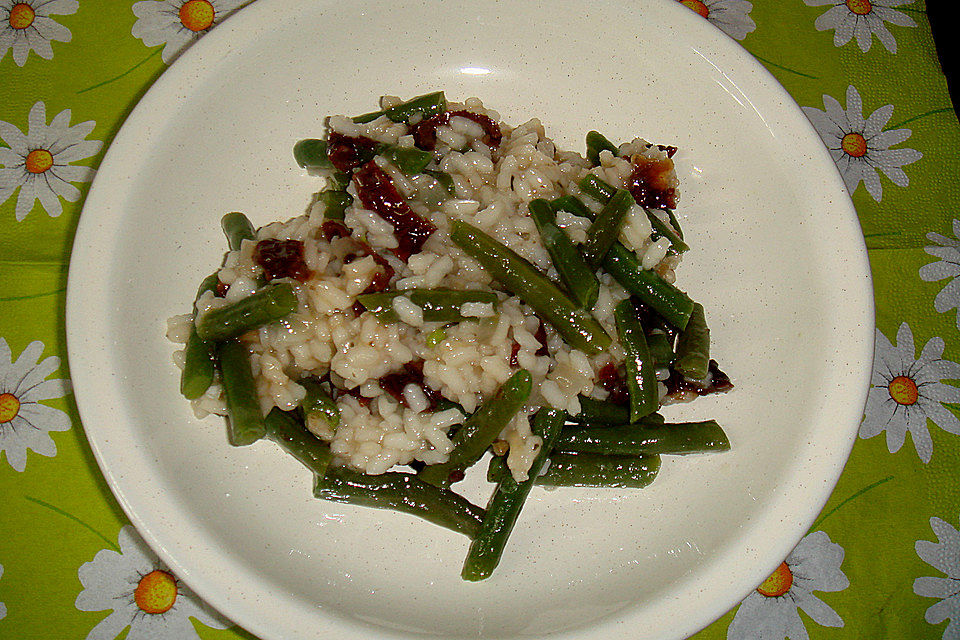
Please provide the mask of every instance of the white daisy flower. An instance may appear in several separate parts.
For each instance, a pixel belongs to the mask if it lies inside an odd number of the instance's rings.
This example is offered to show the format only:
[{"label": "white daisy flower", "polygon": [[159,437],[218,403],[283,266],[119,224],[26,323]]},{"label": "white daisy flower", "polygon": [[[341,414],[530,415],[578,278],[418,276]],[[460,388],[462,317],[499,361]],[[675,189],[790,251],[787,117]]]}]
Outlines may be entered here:
[{"label": "white daisy flower", "polygon": [[818,531],[805,536],[780,566],[753,592],[741,602],[727,632],[727,640],[808,640],[809,636],[798,611],[803,610],[813,621],[822,626],[843,627],[844,621],[833,609],[814,595],[813,591],[840,591],[849,587],[849,581],[840,567],[844,557],[843,547],[831,541],[826,533]]},{"label": "white daisy flower", "polygon": [[852,194],[862,181],[870,195],[879,202],[882,196],[882,188],[877,168],[897,186],[906,187],[909,183],[908,175],[899,167],[919,160],[923,155],[918,151],[906,148],[894,149],[889,148],[904,141],[913,133],[908,129],[882,130],[893,114],[894,106],[889,104],[876,109],[865,121],[862,115],[862,103],[860,95],[854,86],[850,85],[846,92],[847,107],[846,112],[832,96],[823,95],[825,110],[808,107],[802,107],[804,112],[817,130],[838,167],[848,190]]},{"label": "white daisy flower", "polygon": [[53,52],[50,42],[55,41],[69,42],[72,37],[70,30],[54,21],[50,16],[72,14],[76,12],[79,5],[78,0],[0,0],[0,61],[11,48],[13,60],[19,66],[23,67],[31,50],[44,59],[52,59]]},{"label": "white daisy flower", "polygon": [[54,355],[38,361],[44,349],[43,342],[34,341],[26,347],[14,363],[11,351],[5,339],[0,338],[0,452],[4,452],[8,463],[17,471],[24,471],[28,449],[47,457],[56,456],[56,445],[48,433],[52,431],[64,431],[70,428],[71,420],[65,412],[45,405],[40,401],[63,397],[69,390],[69,381],[61,379],[45,379],[60,367],[60,359]]},{"label": "white daisy flower", "polygon": [[814,27],[819,31],[834,29],[834,46],[839,47],[845,45],[855,36],[858,45],[863,52],[868,52],[872,44],[872,36],[875,35],[890,53],[896,53],[897,47],[896,40],[886,27],[885,22],[904,27],[916,27],[916,23],[908,15],[892,8],[911,3],[915,0],[804,0],[808,6],[820,6],[831,5],[831,8],[817,18]]},{"label": "white daisy flower", "polygon": [[49,216],[56,217],[62,213],[61,198],[73,203],[79,199],[80,192],[71,182],[90,182],[95,174],[94,168],[70,164],[94,156],[101,148],[101,141],[85,139],[97,124],[90,120],[70,127],[71,112],[68,108],[56,115],[48,126],[46,119],[45,104],[39,100],[30,110],[28,118],[28,134],[24,134],[14,125],[0,120],[0,137],[9,147],[0,146],[0,204],[10,198],[19,186],[20,191],[15,210],[16,221],[22,221],[31,210],[38,199]]},{"label": "white daisy flower", "polygon": [[925,540],[918,540],[914,545],[919,558],[947,577],[922,576],[916,579],[913,586],[914,593],[920,596],[941,599],[925,611],[925,619],[929,623],[937,626],[949,617],[950,621],[943,634],[944,640],[960,637],[960,532],[947,522],[937,517],[931,517],[930,525],[939,542],[935,543]]},{"label": "white daisy flower", "polygon": [[931,338],[923,348],[919,359],[915,359],[914,337],[908,324],[904,322],[899,327],[896,345],[892,345],[881,332],[877,330],[873,373],[860,432],[861,438],[871,438],[885,430],[888,450],[893,453],[900,449],[909,430],[918,456],[927,464],[931,459],[933,446],[927,423],[928,418],[941,428],[953,434],[960,434],[960,420],[941,403],[960,403],[960,388],[943,383],[943,379],[960,380],[960,364],[942,358],[945,342],[939,337]]},{"label": "white daisy flower", "polygon": [[952,278],[937,295],[934,301],[934,307],[940,314],[953,309],[958,309],[957,320],[957,326],[960,330],[960,221],[955,219],[952,224],[954,238],[949,238],[937,233],[928,233],[926,238],[940,246],[926,246],[924,251],[933,256],[939,258],[939,261],[922,266],[918,272],[921,279],[929,282]]},{"label": "white daisy flower", "polygon": [[163,61],[168,64],[174,59],[191,43],[206,33],[214,26],[250,0],[143,0],[133,4],[133,12],[138,18],[131,31],[133,36],[143,41],[144,45],[150,47],[165,44],[161,56]]},{"label": "white daisy flower", "polygon": [[126,525],[120,529],[118,539],[120,551],[105,549],[98,552],[93,560],[82,565],[77,572],[83,588],[74,605],[81,611],[113,610],[88,633],[87,640],[112,640],[129,624],[128,640],[183,640],[189,638],[199,638],[189,618],[195,618],[208,627],[224,629],[233,625],[202,601],[166,567],[150,549],[131,525]]},{"label": "white daisy flower", "polygon": [[[6,615],[7,611],[6,606],[3,602],[0,602],[0,620],[7,616]],[[2,577],[4,569],[2,564],[0,564],[0,577]]]},{"label": "white daisy flower", "polygon": [[747,34],[755,30],[757,26],[749,14],[753,8],[752,3],[746,0],[677,0],[682,4],[709,21],[734,39],[743,40]]}]

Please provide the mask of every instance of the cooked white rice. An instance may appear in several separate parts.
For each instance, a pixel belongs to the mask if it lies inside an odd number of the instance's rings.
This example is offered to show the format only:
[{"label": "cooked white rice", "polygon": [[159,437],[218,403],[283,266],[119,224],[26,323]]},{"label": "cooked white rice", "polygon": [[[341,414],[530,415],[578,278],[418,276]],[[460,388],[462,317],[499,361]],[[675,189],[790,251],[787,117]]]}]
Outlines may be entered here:
[{"label": "cooked white rice", "polygon": [[[350,237],[323,238],[324,210],[319,203],[309,213],[260,228],[256,239],[295,239],[304,243],[304,258],[313,275],[303,283],[294,281],[300,309],[287,319],[245,334],[262,410],[295,408],[306,392],[297,380],[307,376],[328,376],[334,385],[357,393],[338,397],[342,421],[335,433],[322,420],[310,420],[308,428],[327,441],[339,462],[373,475],[417,460],[427,464],[445,462],[452,447],[446,431],[464,417],[455,408],[431,413],[422,389],[412,384],[403,390],[406,407],[381,388],[378,379],[420,359],[425,385],[472,412],[521,366],[531,373],[534,387],[527,406],[500,435],[509,446],[508,465],[516,478],[523,479],[541,440],[531,433],[528,417],[542,405],[579,413],[578,393],[603,399],[607,394],[596,382],[600,368],[625,356],[616,340],[613,307],[628,294],[605,274],[594,314],[615,341],[605,353],[591,357],[569,347],[546,325],[547,355],[538,355],[540,321],[520,299],[507,293],[473,260],[449,239],[449,219],[458,219],[477,226],[556,279],[556,273],[526,207],[532,199],[582,194],[575,183],[589,171],[619,188],[632,171],[631,153],[659,160],[667,157],[664,151],[639,139],[621,148],[622,158],[603,151],[600,166],[594,168],[578,153],[558,151],[536,118],[514,128],[500,122],[503,139],[494,151],[483,142],[484,129],[468,118],[454,117],[437,131],[436,168],[451,174],[456,190],[452,197],[429,175],[406,177],[380,155],[376,161],[410,203],[411,209],[437,226],[421,251],[402,263],[388,251],[399,246],[391,225],[372,211],[362,209],[358,199],[346,210],[345,225],[389,261],[395,272],[390,288],[491,289],[499,293],[499,304],[467,303],[461,312],[472,319],[448,326],[436,341],[441,324],[424,321],[423,310],[404,296],[395,298],[392,307],[401,321],[384,324],[368,311],[355,316],[354,303],[381,269],[371,256],[355,259],[358,244]],[[238,250],[229,252],[218,275],[229,288],[224,299],[206,293],[196,304],[198,318],[207,310],[253,293],[261,268],[253,261],[254,242],[246,241]],[[642,209],[633,207],[621,231],[619,240],[639,254],[644,268],[655,270],[672,282],[677,259],[668,255],[665,240],[651,241],[651,225]],[[336,115],[328,120],[331,131],[412,147],[410,128],[383,117],[363,125]],[[198,417],[225,412],[220,386],[215,384],[192,405]],[[576,242],[583,240],[590,221],[561,211],[558,220]],[[190,314],[170,319],[168,335],[173,342],[184,342],[189,331]],[[501,121],[498,115],[473,98],[449,109],[464,109]],[[381,101],[384,109],[400,101],[389,96]],[[600,208],[590,197],[581,198],[588,206]]]}]

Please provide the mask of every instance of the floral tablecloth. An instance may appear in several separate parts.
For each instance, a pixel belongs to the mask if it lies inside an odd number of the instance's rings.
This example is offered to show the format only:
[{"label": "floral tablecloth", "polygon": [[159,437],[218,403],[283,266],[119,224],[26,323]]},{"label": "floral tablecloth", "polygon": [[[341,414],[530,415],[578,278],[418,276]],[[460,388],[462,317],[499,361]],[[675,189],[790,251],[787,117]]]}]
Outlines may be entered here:
[{"label": "floral tablecloth", "polygon": [[[815,125],[851,191],[869,250],[877,303],[876,355],[871,390],[856,445],[834,493],[809,532],[772,575],[728,613],[694,637],[698,639],[960,638],[960,219],[960,128],[939,67],[924,0],[681,0],[741,44],[780,80]],[[201,601],[161,564],[118,508],[94,461],[73,402],[64,339],[64,304],[71,243],[87,189],[105,150],[132,107],[181,50],[243,5],[241,0],[0,0],[0,623],[0,638],[251,638]]]}]

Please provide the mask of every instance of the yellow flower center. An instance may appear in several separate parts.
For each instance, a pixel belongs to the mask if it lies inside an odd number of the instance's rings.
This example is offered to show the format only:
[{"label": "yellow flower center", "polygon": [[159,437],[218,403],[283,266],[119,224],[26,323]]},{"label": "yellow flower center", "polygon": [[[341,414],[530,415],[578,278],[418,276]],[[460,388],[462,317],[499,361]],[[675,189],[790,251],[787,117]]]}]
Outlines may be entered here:
[{"label": "yellow flower center", "polygon": [[188,0],[179,8],[179,18],[184,27],[192,31],[197,32],[205,30],[211,27],[214,21],[215,15],[215,11],[213,5],[207,0]]},{"label": "yellow flower center", "polygon": [[11,393],[2,393],[0,396],[0,424],[11,422],[19,413],[20,403],[19,399]]},{"label": "yellow flower center", "polygon": [[28,3],[17,3],[11,8],[8,20],[11,28],[19,30],[25,29],[31,26],[35,19],[35,11]]},{"label": "yellow flower center", "polygon": [[793,581],[793,575],[785,561],[756,589],[760,594],[769,597],[776,597],[784,595],[791,588]]},{"label": "yellow flower center", "polygon": [[173,607],[178,594],[176,580],[171,574],[161,570],[154,570],[141,578],[134,592],[134,599],[137,606],[147,614],[161,614],[167,612]]},{"label": "yellow flower center", "polygon": [[918,388],[914,380],[906,376],[897,376],[888,383],[888,391],[891,398],[900,405],[912,405],[916,403],[919,397]]},{"label": "yellow flower center", "polygon": [[842,150],[848,155],[859,158],[865,155],[867,151],[867,144],[865,139],[861,133],[848,133],[843,138],[841,142]]},{"label": "yellow flower center", "polygon": [[872,12],[872,3],[868,0],[846,0],[846,5],[851,12],[858,15],[866,15]]},{"label": "yellow flower center", "polygon": [[705,3],[700,0],[677,0],[682,4],[704,18],[707,18],[709,14],[709,10]]},{"label": "yellow flower center", "polygon": [[48,170],[53,166],[54,162],[52,154],[47,149],[35,149],[28,153],[26,158],[25,165],[28,172],[35,174],[39,174]]}]

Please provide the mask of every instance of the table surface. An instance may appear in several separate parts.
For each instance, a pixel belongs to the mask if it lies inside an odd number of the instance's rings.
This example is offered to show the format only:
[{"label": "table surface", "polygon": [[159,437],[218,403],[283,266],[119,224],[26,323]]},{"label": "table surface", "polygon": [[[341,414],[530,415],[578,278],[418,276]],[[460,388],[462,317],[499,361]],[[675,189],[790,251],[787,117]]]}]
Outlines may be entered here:
[{"label": "table surface", "polygon": [[[960,638],[960,352],[960,132],[923,0],[683,0],[760,60],[797,100],[828,146],[852,195],[869,252],[876,296],[877,345],[872,385],[858,439],[834,493],[808,533],[774,574],[728,613],[696,635],[696,639]],[[172,582],[115,502],[93,458],[74,404],[67,370],[63,315],[71,242],[95,168],[131,108],[184,47],[207,31],[189,32],[187,0],[0,0],[0,315],[0,638],[251,638],[197,598],[183,582]],[[214,26],[243,4],[242,0],[188,0],[192,8],[214,7]]]}]

